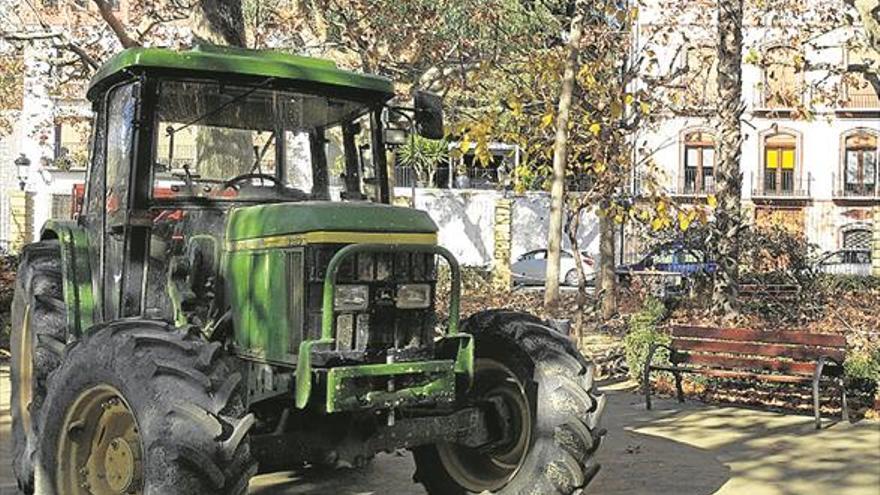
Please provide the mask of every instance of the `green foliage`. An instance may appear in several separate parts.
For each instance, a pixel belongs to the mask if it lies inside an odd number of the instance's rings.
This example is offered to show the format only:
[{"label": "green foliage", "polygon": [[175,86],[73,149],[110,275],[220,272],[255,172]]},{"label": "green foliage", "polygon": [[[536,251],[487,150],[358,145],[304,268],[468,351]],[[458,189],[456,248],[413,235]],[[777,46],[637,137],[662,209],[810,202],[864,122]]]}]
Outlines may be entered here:
[{"label": "green foliage", "polygon": [[869,387],[876,389],[880,383],[880,346],[872,351],[868,350],[863,350],[854,352],[848,355],[844,364],[845,375],[849,382],[853,384],[868,384]]},{"label": "green foliage", "polygon": [[822,287],[824,292],[829,293],[852,292],[863,292],[880,290],[880,277],[872,276],[844,275],[832,274],[821,274],[819,277],[819,283]]},{"label": "green foliage", "polygon": [[432,140],[414,134],[399,150],[399,154],[400,164],[412,168],[416,173],[419,181],[428,186],[433,186],[435,173],[439,163],[447,159],[449,154],[448,149],[448,144],[446,140]]},{"label": "green foliage", "polygon": [[[645,302],[643,308],[632,316],[629,321],[630,329],[624,340],[625,355],[631,379],[641,381],[645,363],[651,344],[670,344],[669,336],[659,331],[656,326],[662,321],[666,314],[666,309],[662,302],[654,298],[648,298]],[[666,349],[660,348],[655,354],[652,362],[657,364],[668,362],[669,354]]]}]

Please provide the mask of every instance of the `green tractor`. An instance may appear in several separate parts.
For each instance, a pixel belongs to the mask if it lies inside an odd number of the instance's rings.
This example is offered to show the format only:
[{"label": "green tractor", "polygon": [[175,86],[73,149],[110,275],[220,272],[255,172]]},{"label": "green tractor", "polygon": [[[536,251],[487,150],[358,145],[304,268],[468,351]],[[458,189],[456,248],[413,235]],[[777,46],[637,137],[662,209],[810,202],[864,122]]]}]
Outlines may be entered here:
[{"label": "green tractor", "polygon": [[[565,337],[534,316],[491,309],[459,321],[461,273],[455,258],[437,243],[437,227],[425,212],[391,205],[385,138],[390,114],[408,116],[413,130],[433,139],[443,130],[438,98],[420,93],[411,109],[389,107],[393,92],[389,80],[340,70],[331,62],[266,51],[198,46],[188,51],[136,48],[121,52],[98,71],[87,92],[94,111],[90,166],[82,211],[75,222],[49,222],[22,254],[13,307],[13,395],[14,469],[22,491],[62,495],[151,494],[242,494],[254,474],[304,466],[364,466],[376,453],[410,449],[416,466],[414,477],[430,493],[571,494],[585,487],[598,470],[594,455],[603,435],[598,423],[605,399],[594,391],[592,367]],[[436,311],[438,280],[450,286],[444,313]]]}]

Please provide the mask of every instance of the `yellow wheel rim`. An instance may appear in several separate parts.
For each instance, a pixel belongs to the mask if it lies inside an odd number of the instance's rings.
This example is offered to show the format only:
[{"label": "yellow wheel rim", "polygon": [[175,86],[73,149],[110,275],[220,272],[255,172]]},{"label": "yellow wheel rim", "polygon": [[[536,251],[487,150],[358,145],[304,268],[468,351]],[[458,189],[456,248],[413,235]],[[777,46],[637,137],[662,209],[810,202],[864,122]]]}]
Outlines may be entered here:
[{"label": "yellow wheel rim", "polygon": [[143,492],[143,450],[138,426],[129,406],[120,393],[112,386],[101,384],[83,391],[66,413],[59,437],[58,455],[56,465],[56,484],[58,493],[74,495],[98,495],[139,494]]},{"label": "yellow wheel rim", "polygon": [[490,452],[450,443],[441,443],[436,446],[441,461],[447,472],[458,485],[471,492],[497,491],[502,488],[514,478],[519,471],[528,453],[532,435],[532,409],[523,385],[514,372],[504,365],[494,360],[478,358],[475,362],[475,371],[474,390],[480,397],[501,399],[509,413],[509,427],[513,433],[511,440],[507,444],[495,446]]},{"label": "yellow wheel rim", "polygon": [[21,331],[21,337],[18,351],[19,361],[19,371],[18,394],[19,413],[24,431],[29,435],[31,431],[31,419],[29,407],[33,399],[33,350],[30,320],[30,305],[26,305],[24,312],[23,321]]}]

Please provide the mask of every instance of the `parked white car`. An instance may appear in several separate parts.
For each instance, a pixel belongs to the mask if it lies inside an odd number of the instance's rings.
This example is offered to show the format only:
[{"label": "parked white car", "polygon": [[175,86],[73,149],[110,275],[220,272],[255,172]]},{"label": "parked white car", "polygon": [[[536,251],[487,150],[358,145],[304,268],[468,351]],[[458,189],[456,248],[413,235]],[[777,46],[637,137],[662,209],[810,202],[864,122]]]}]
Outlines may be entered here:
[{"label": "parked white car", "polygon": [[866,250],[852,249],[844,249],[823,255],[818,261],[817,268],[819,272],[828,274],[841,275],[870,276],[871,272],[871,258],[870,251]]},{"label": "parked white car", "polygon": [[[512,264],[511,268],[513,279],[515,285],[541,285],[545,283],[547,264],[547,249],[541,249],[528,252],[522,255]],[[578,282],[575,258],[571,252],[562,250],[560,261],[560,283],[569,286],[576,286]],[[592,284],[595,277],[595,258],[586,252],[581,251],[583,265],[588,284]]]}]

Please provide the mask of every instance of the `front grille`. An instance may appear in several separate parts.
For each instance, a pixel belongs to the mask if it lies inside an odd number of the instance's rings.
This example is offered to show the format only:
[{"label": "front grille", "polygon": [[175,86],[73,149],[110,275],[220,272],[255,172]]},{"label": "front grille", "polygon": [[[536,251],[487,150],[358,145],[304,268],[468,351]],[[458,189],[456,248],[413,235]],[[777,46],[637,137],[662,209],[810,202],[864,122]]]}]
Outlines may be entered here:
[{"label": "front grille", "polygon": [[[436,281],[436,256],[429,253],[385,253],[379,252],[353,255],[340,265],[337,275],[337,284],[356,284],[369,286],[368,309],[360,312],[335,312],[338,351],[363,351],[365,358],[369,361],[384,359],[388,349],[429,349],[432,345],[435,322],[434,301],[434,292]],[[307,301],[308,313],[307,338],[316,338],[320,335],[322,294],[325,271],[332,257],[343,245],[320,245],[307,248]],[[431,285],[431,305],[426,309],[400,309],[395,306],[396,291],[399,285],[405,283],[425,283]]]}]

